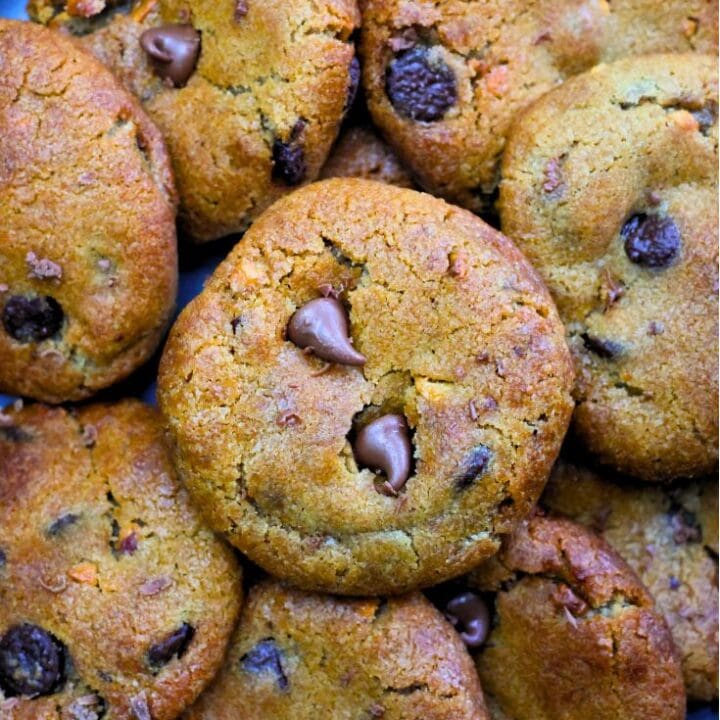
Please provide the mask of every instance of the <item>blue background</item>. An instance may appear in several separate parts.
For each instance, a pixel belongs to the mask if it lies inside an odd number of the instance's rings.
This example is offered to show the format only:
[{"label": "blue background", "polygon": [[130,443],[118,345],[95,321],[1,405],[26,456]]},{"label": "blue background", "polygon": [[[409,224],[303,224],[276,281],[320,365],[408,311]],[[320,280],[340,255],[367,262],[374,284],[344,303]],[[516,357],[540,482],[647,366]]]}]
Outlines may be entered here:
[{"label": "blue background", "polygon": [[[205,280],[234,244],[234,240],[230,238],[205,246],[195,247],[180,240],[180,283],[178,303],[178,310],[200,291]],[[155,378],[158,358],[157,356],[127,380],[95,397],[95,399],[109,399],[131,395],[138,396],[151,403],[155,403]],[[25,18],[25,4],[24,0],[0,0],[0,16],[15,18]],[[718,720],[718,712],[711,709],[701,709],[688,713],[688,720]],[[0,408],[13,399],[0,393]]]}]

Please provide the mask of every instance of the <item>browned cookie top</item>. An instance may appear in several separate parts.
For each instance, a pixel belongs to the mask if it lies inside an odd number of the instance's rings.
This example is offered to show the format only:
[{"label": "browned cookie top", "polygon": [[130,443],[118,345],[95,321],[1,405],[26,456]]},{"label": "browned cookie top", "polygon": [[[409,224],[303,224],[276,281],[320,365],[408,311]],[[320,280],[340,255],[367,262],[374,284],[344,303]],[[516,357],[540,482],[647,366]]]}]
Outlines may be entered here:
[{"label": "browned cookie top", "polygon": [[504,157],[500,199],[502,228],[517,242],[546,281],[566,325],[577,368],[575,428],[582,440],[607,464],[648,481],[714,473],[718,458],[717,365],[718,219],[717,215],[718,109],[717,60],[707,55],[660,55],[620,60],[572,79],[537,102],[515,125]]},{"label": "browned cookie top", "polygon": [[479,3],[462,0],[365,0],[362,32],[363,81],[370,111],[385,136],[425,188],[475,211],[488,206],[498,179],[499,161],[510,125],[518,113],[558,83],[597,64],[630,54],[697,51],[714,52],[717,48],[717,3],[712,0],[666,0],[660,3],[641,0],[486,0]]},{"label": "browned cookie top", "polygon": [[94,58],[80,51],[72,41],[30,23],[0,20],[0,317],[0,391],[26,395],[51,402],[83,398],[125,376],[149,357],[159,342],[174,305],[177,276],[173,181],[161,135],[134,99]]},{"label": "browned cookie top", "polygon": [[458,636],[437,610],[419,593],[388,599],[342,599],[288,589],[276,582],[266,581],[251,590],[225,665],[212,686],[184,716],[183,720],[257,720],[339,718],[360,718],[390,720],[487,720],[480,684],[471,659]]},{"label": "browned cookie top", "polygon": [[219,668],[241,604],[240,570],[230,550],[203,525],[176,478],[157,413],[135,400],[117,404],[88,406],[74,412],[37,405],[0,415],[0,715],[3,720],[172,720],[197,697]]},{"label": "browned cookie top", "polygon": [[166,137],[176,174],[181,201],[180,218],[185,229],[199,242],[244,230],[272,202],[296,186],[317,177],[336,136],[342,116],[360,79],[350,35],[360,22],[355,0],[139,0],[124,4],[124,13],[102,1],[85,3],[36,0],[29,6],[32,18],[80,35],[82,44],[108,65],[141,100]]},{"label": "browned cookie top", "polygon": [[493,626],[486,643],[475,659],[490,708],[498,707],[498,716],[512,720],[682,720],[685,716],[685,696],[680,661],[667,626],[653,599],[634,573],[600,536],[569,520],[534,517],[505,540],[499,554],[473,572],[469,583],[481,591],[495,594]]},{"label": "browned cookie top", "polygon": [[359,179],[336,179],[314,184],[278,202],[256,222],[173,327],[160,368],[158,398],[176,442],[180,472],[213,526],[264,568],[303,587],[360,595],[396,592],[433,583],[465,571],[498,548],[499,536],[526,514],[541,491],[565,431],[570,408],[571,369],[562,329],[548,295],[530,266],[510,242],[473,215],[424,194]]}]

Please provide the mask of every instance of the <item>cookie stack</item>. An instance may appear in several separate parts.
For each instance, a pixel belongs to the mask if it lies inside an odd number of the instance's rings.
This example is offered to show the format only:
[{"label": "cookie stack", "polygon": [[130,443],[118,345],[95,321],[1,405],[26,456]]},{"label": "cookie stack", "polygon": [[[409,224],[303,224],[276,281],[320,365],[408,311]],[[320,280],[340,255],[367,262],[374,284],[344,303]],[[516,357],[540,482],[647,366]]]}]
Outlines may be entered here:
[{"label": "cookie stack", "polygon": [[[718,427],[717,6],[705,0],[685,0],[651,8],[640,0],[489,1],[355,0],[30,0],[27,23],[0,19],[0,390],[18,398],[0,413],[0,720],[373,720],[676,720],[718,696]],[[172,324],[178,284],[187,270],[208,269],[198,245],[232,235],[231,250]],[[156,377],[159,411],[131,397],[138,371]]]}]

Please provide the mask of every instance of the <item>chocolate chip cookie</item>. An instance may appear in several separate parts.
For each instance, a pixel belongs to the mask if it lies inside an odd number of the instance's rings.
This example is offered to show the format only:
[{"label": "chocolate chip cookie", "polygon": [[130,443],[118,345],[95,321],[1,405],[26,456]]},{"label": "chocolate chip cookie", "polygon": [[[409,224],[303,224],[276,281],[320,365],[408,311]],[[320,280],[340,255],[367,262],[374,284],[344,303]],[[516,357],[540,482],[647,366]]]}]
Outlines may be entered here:
[{"label": "chocolate chip cookie", "polygon": [[274,581],[266,581],[251,589],[225,665],[212,686],[184,716],[182,720],[274,720],[278,718],[313,720],[320,718],[381,718],[385,720],[485,720],[487,716],[475,668],[459,637],[436,609],[419,593],[388,599],[343,599],[288,589]]},{"label": "chocolate chip cookie", "polygon": [[680,661],[665,621],[636,575],[602,538],[570,520],[535,517],[504,540],[500,554],[478,568],[470,577],[470,582],[494,603],[492,629],[475,660],[492,715],[511,720],[648,720],[682,720],[685,716],[685,696]]},{"label": "chocolate chip cookie", "polygon": [[0,392],[25,395],[51,402],[82,399],[128,375],[151,355],[162,337],[174,305],[177,281],[174,187],[169,162],[160,133],[133,98],[96,59],[78,50],[73,41],[32,24],[0,19],[0,319]]},{"label": "chocolate chip cookie", "polygon": [[602,462],[647,481],[714,473],[718,460],[717,365],[718,218],[717,213],[717,61],[704,55],[657,55],[618,61],[572,79],[540,100],[518,121],[510,137],[503,163],[500,209],[503,230],[518,244],[546,281],[566,325],[578,375],[574,424],[577,435]]},{"label": "chocolate chip cookie", "polygon": [[134,400],[112,405],[91,405],[75,411],[36,405],[0,414],[0,716],[5,720],[97,720],[101,718],[136,720],[171,720],[194,701],[219,668],[241,604],[240,570],[230,549],[205,528],[178,481],[156,412]]},{"label": "chocolate chip cookie", "polygon": [[637,487],[608,476],[604,476],[567,462],[558,462],[541,501],[546,508],[596,529],[623,557],[636,572],[655,598],[658,608],[665,616],[681,655],[687,695],[692,700],[710,701],[718,696],[718,579],[717,538],[718,512],[717,483],[711,480],[674,488]]},{"label": "chocolate chip cookie", "polygon": [[481,3],[452,0],[367,0],[363,5],[363,28],[361,48],[364,85],[373,119],[424,188],[475,211],[486,210],[493,200],[498,178],[499,162],[510,125],[516,115],[551,88],[600,62],[613,60],[623,56],[655,52],[717,52],[718,4],[710,0],[673,0],[659,4],[636,0],[488,0]]},{"label": "chocolate chip cookie", "polygon": [[350,35],[360,22],[355,0],[142,0],[122,3],[33,0],[29,12],[35,19],[78,35],[81,43],[110,67],[141,100],[166,137],[174,167],[181,201],[180,218],[182,226],[195,240],[204,241],[241,231],[271,203],[300,184],[317,178],[357,86],[359,71]]},{"label": "chocolate chip cookie", "polygon": [[264,569],[303,588],[364,595],[394,593],[434,583],[467,570],[498,549],[500,533],[508,532],[529,510],[542,489],[563,436],[570,411],[571,366],[561,326],[546,290],[524,258],[507,239],[467,212],[415,191],[358,179],[333,179],[312,185],[281,200],[257,220],[173,327],[159,370],[159,401],[175,440],[180,473],[213,526]]}]

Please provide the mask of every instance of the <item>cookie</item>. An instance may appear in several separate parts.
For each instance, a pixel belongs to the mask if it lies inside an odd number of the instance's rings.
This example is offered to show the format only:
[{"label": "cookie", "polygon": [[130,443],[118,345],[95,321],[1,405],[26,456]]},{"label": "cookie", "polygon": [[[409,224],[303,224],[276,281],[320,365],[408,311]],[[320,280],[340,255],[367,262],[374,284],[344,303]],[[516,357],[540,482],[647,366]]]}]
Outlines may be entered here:
[{"label": "cookie", "polygon": [[500,198],[502,230],[517,243],[546,281],[565,323],[577,373],[574,431],[599,460],[628,474],[650,481],[713,474],[718,460],[717,363],[718,218],[717,213],[717,63],[712,57],[697,55],[655,55],[600,66],[549,93],[517,121],[505,152]]},{"label": "cookie", "polygon": [[493,600],[492,627],[484,645],[475,658],[489,709],[498,708],[496,717],[511,720],[586,720],[590,718],[598,720],[682,720],[685,716],[685,696],[680,661],[665,621],[648,592],[631,569],[601,537],[570,520],[534,517],[505,540],[498,555],[472,572],[470,584]]},{"label": "cookie", "polygon": [[345,599],[288,589],[273,581],[266,581],[251,589],[225,664],[213,685],[184,716],[182,720],[228,720],[239,717],[249,720],[340,718],[381,718],[385,720],[484,720],[487,716],[475,668],[461,640],[436,609],[419,593],[388,599]]},{"label": "cookie", "polygon": [[242,594],[240,570],[230,549],[205,528],[176,477],[157,412],[136,401],[124,401],[114,405],[90,405],[74,411],[38,405],[0,415],[0,669],[0,716],[5,720],[150,720],[171,720],[193,702],[220,667],[239,612]]},{"label": "cookie", "polygon": [[390,146],[382,140],[370,126],[353,126],[342,132],[319,176],[323,179],[335,177],[357,177],[408,188],[414,187],[414,183],[408,171],[403,166]]},{"label": "cookie", "polygon": [[0,211],[0,391],[53,402],[82,399],[124,377],[150,357],[159,343],[173,311],[177,282],[174,185],[162,137],[136,101],[94,58],[79,51],[72,41],[33,24],[0,19]]},{"label": "cookie", "polygon": [[514,245],[473,215],[418,192],[358,179],[333,179],[311,185],[282,200],[258,219],[194,301],[182,313],[171,333],[159,369],[159,402],[175,441],[181,474],[211,524],[262,568],[303,588],[362,595],[396,593],[458,575],[498,549],[499,537],[531,509],[545,482],[570,416],[571,368],[561,326],[544,287]]},{"label": "cookie", "polygon": [[363,61],[363,82],[374,121],[421,185],[431,192],[475,211],[486,211],[494,199],[500,159],[510,125],[519,112],[556,85],[602,61],[610,61],[626,55],[659,52],[717,52],[718,4],[709,0],[671,0],[659,6],[640,0],[540,0],[529,4],[523,0],[490,0],[480,3],[451,0],[367,0],[363,5],[361,56]]},{"label": "cookie", "polygon": [[668,623],[681,656],[687,694],[691,700],[710,701],[718,696],[718,591],[717,528],[718,510],[717,483],[709,481],[673,488],[641,487],[615,482],[612,476],[603,475],[567,462],[558,462],[542,499],[544,507],[596,529],[622,556],[647,586]]},{"label": "cookie", "polygon": [[164,133],[174,165],[181,202],[180,217],[181,227],[198,242],[242,231],[271,203],[297,186],[318,177],[358,83],[359,70],[350,37],[360,20],[355,0],[141,0],[116,7],[101,0],[91,2],[36,0],[30,4],[31,17],[80,36],[80,42],[112,69],[137,96]]}]

